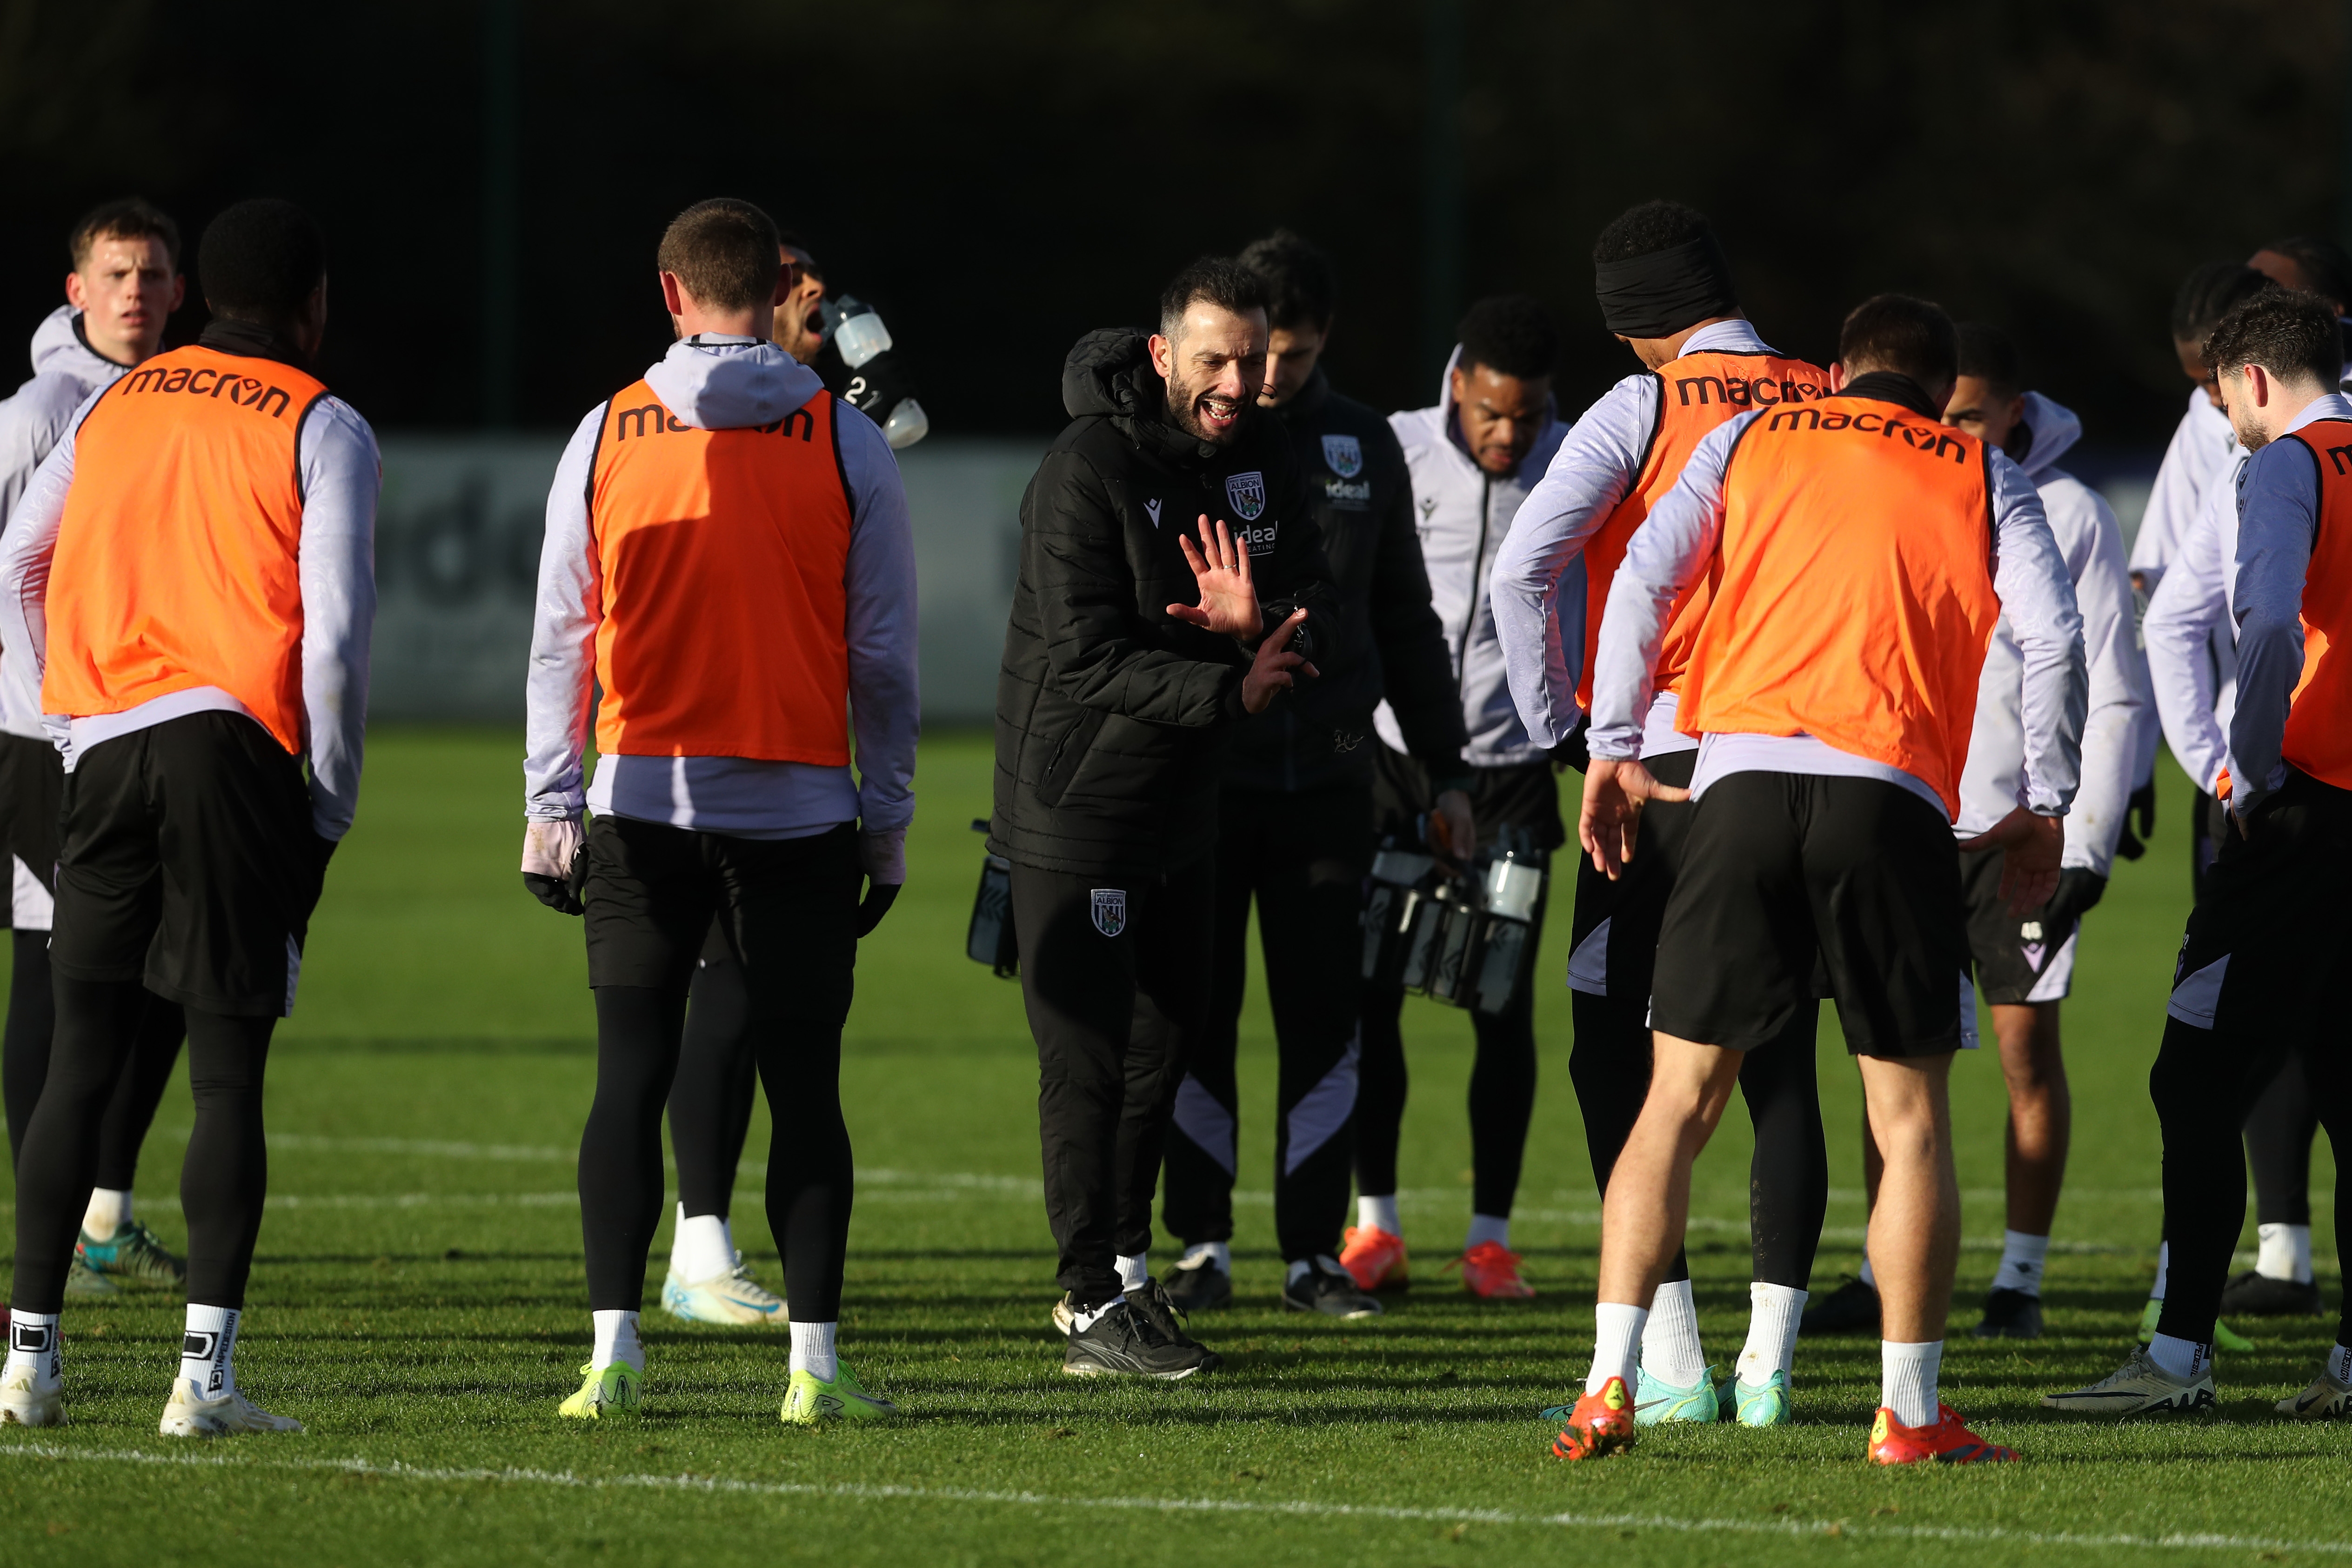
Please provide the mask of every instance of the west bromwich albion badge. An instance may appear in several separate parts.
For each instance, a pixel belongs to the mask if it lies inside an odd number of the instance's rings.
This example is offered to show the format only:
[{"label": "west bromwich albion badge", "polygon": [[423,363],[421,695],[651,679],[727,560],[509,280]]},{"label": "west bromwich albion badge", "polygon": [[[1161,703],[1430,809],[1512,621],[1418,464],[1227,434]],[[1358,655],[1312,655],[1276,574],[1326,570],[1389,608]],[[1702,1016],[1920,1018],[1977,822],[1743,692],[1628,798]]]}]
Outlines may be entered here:
[{"label": "west bromwich albion badge", "polygon": [[1126,921],[1126,892],[1121,888],[1097,888],[1091,891],[1093,922],[1097,930],[1107,937],[1117,937],[1123,931]]},{"label": "west bromwich albion badge", "polygon": [[1262,471],[1251,471],[1229,476],[1224,482],[1228,497],[1242,521],[1255,521],[1265,508],[1265,489]]},{"label": "west bromwich albion badge", "polygon": [[1347,434],[1326,434],[1320,438],[1327,465],[1341,478],[1352,478],[1361,471],[1363,464],[1361,446],[1358,436]]}]

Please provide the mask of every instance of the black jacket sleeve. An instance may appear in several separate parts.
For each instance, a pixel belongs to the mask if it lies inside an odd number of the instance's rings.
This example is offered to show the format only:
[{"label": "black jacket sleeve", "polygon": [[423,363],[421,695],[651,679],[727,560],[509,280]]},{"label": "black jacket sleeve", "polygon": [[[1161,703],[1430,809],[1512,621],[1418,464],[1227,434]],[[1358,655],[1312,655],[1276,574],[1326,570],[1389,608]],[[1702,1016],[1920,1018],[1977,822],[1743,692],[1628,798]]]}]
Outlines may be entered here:
[{"label": "black jacket sleeve", "polygon": [[[1135,578],[1124,549],[1121,521],[1093,466],[1079,454],[1056,450],[1046,456],[1032,486],[1030,525],[1024,530],[1024,574],[1034,586],[1049,676],[1073,702],[1137,720],[1190,727],[1211,727],[1238,714],[1241,679],[1247,655],[1235,649],[1230,659],[1210,660],[1186,656],[1148,639],[1137,609]],[[1233,646],[1223,639],[1202,636],[1203,650]]]},{"label": "black jacket sleeve", "polygon": [[1432,603],[1432,591],[1415,524],[1413,494],[1401,449],[1390,434],[1381,458],[1395,465],[1394,499],[1381,518],[1369,601],[1370,632],[1381,666],[1384,695],[1394,712],[1410,753],[1439,778],[1460,771],[1468,737],[1444,627]]}]

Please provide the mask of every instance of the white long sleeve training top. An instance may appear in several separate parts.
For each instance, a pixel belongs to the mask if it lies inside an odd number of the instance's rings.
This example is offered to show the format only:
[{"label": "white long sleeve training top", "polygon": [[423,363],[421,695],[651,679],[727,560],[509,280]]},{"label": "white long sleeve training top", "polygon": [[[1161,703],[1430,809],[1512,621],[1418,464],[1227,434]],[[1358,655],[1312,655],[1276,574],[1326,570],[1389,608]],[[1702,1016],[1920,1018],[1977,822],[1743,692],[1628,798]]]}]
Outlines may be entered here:
[{"label": "white long sleeve training top", "polygon": [[[845,573],[849,695],[859,785],[845,767],[719,757],[602,756],[583,788],[583,758],[592,734],[595,632],[602,619],[601,580],[587,499],[595,444],[609,400],[584,417],[562,455],[550,492],[527,692],[526,816],[539,821],[578,817],[585,810],[713,833],[767,840],[805,837],[856,820],[865,834],[891,841],[891,859],[913,813],[912,780],[919,732],[916,578],[908,514],[895,456],[874,423],[837,399],[834,406],[853,517]],[[646,379],[675,418],[698,430],[770,424],[823,391],[819,377],[770,343],[755,340],[704,338],[676,342]]]},{"label": "white long sleeve training top", "polygon": [[2231,608],[2238,537],[2237,475],[2247,459],[2240,448],[2221,481],[2209,486],[2198,514],[2181,538],[2177,552],[2150,598],[2142,628],[2154,698],[2164,737],[2179,765],[2201,791],[2215,793],[2221,773],[2229,766],[2228,728],[2234,712],[2236,691],[2235,620]]},{"label": "white long sleeve training top", "polygon": [[[314,831],[337,841],[348,831],[354,815],[363,756],[371,640],[375,605],[373,536],[382,471],[376,441],[367,422],[340,399],[328,394],[310,407],[297,435],[303,516],[296,549],[304,622],[300,645],[306,754]],[[32,653],[35,693],[46,664],[46,597],[51,563],[75,470],[76,434],[101,389],[85,401],[37,472],[0,537],[0,643],[12,662],[20,648]],[[191,714],[215,710],[252,715],[237,698],[220,687],[202,686],[170,694],[110,716],[44,715],[45,728],[72,772],[80,754],[102,742]]]},{"label": "white long sleeve training top", "polygon": [[[2088,708],[2082,733],[2081,786],[2065,821],[2064,864],[2108,876],[2130,795],[2137,781],[2140,735],[2153,716],[2148,675],[2134,632],[2134,603],[2119,524],[2099,494],[2055,465],[2082,435],[2078,418],[2040,393],[2028,392],[2022,420],[2031,442],[2021,467],[2037,489],[2082,614],[2087,666]],[[1980,680],[1969,755],[1960,785],[1961,810],[1955,832],[1963,838],[1983,832],[2023,801],[2022,657],[2005,612],[1991,639]]]},{"label": "white long sleeve training top", "polygon": [[[1587,589],[1581,552],[1638,480],[1659,420],[1660,377],[1645,371],[1622,379],[1577,421],[1541,479],[1522,503],[1493,566],[1490,594],[1512,694],[1528,731],[1543,747],[1554,746],[1572,730],[1580,716],[1574,695],[1581,679]],[[1745,319],[1710,324],[1691,335],[1681,351],[1775,354]],[[1693,748],[1698,742],[1675,729],[1677,696],[1659,692],[1645,720],[1644,757]]]},{"label": "white long sleeve training top", "polygon": [[[2081,617],[2065,566],[2034,487],[2014,463],[1997,452],[1990,455],[1996,591],[2021,653],[2024,802],[2041,815],[2063,815],[2077,791],[2086,691]],[[1738,436],[1759,413],[1750,411],[1702,437],[1677,484],[1634,534],[1612,586],[1597,651],[1590,749],[1595,758],[1638,758],[1667,617],[1680,589],[1697,579],[1719,546],[1725,507],[1725,472]],[[1845,753],[1811,736],[1704,735],[1691,789],[1696,799],[1717,778],[1742,770],[1880,779],[1910,789],[1943,812],[1943,800],[1927,781],[1884,763]]]}]

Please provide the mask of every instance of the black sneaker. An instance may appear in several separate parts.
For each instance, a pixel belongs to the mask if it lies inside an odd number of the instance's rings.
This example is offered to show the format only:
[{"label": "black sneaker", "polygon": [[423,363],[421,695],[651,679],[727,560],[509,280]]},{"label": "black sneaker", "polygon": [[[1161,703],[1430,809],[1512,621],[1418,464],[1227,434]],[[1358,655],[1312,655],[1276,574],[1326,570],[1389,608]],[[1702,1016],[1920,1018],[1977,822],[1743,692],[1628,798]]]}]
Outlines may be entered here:
[{"label": "black sneaker", "polygon": [[1874,1286],[1853,1278],[1805,1312],[1801,1321],[1800,1336],[1865,1333],[1877,1333],[1880,1323],[1880,1299]]},{"label": "black sneaker", "polygon": [[1223,1368],[1223,1357],[1201,1345],[1186,1332],[1190,1313],[1155,1277],[1148,1277],[1143,1287],[1124,1291],[1130,1305],[1146,1318],[1162,1337],[1178,1345],[1198,1349],[1205,1359],[1198,1370],[1210,1373]]},{"label": "black sneaker", "polygon": [[1196,1311],[1215,1310],[1230,1306],[1234,1294],[1230,1273],[1215,1265],[1214,1259],[1205,1254],[1195,1260],[1178,1263],[1163,1293],[1178,1311],[1187,1313]]},{"label": "black sneaker", "polygon": [[2043,1334],[2042,1306],[2039,1297],[2013,1289],[1996,1289],[1988,1295],[1983,1320],[1971,1331],[1974,1338],[2038,1339]]},{"label": "black sneaker", "polygon": [[1133,1302],[1122,1301],[1103,1311],[1090,1325],[1074,1327],[1070,1334],[1063,1371],[1075,1375],[1134,1375],[1173,1381],[1214,1369],[1219,1363],[1213,1354],[1193,1342],[1172,1342]]},{"label": "black sneaker", "polygon": [[2249,1271],[2237,1276],[2226,1285],[2221,1298],[2221,1312],[2231,1316],[2266,1316],[2315,1315],[2323,1312],[2322,1295],[2315,1280],[2299,1282]]},{"label": "black sneaker", "polygon": [[1384,1309],[1377,1298],[1362,1291],[1334,1259],[1319,1255],[1309,1260],[1307,1271],[1285,1285],[1281,1298],[1283,1308],[1351,1320],[1380,1315]]}]

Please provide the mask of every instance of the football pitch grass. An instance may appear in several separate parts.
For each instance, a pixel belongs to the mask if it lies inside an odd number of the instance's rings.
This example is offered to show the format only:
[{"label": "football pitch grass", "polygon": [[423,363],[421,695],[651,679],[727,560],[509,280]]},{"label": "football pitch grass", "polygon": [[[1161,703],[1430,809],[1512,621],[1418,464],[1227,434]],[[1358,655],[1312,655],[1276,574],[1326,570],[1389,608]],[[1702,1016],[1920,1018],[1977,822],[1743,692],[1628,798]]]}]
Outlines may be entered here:
[{"label": "football pitch grass", "polygon": [[[2221,1360],[2220,1409],[2200,1417],[2108,1426],[2045,1416],[2037,1397],[2110,1372],[2126,1350],[2155,1263],[2159,1150],[2145,1086],[2186,903],[2184,781],[2168,767],[2159,840],[2093,914],[2065,1027],[2076,1111],[2073,1163],[2048,1271],[2049,1334],[2034,1343],[1968,1339],[1999,1252],[2003,1099],[1991,1052],[1961,1059],[1953,1074],[1966,1242],[1944,1389],[1980,1431],[2025,1453],[2017,1467],[1880,1471],[1862,1458],[1879,1370],[1874,1340],[1801,1342],[1793,1427],[1662,1429],[1622,1459],[1573,1467],[1550,1458],[1538,1408],[1573,1394],[1590,1357],[1598,1210],[1570,1082],[1564,898],[1538,967],[1542,1079],[1514,1235],[1538,1300],[1480,1305],[1442,1271],[1468,1218],[1467,1018],[1427,1000],[1407,1004],[1412,1074],[1402,1206],[1417,1282],[1381,1322],[1349,1325],[1279,1312],[1269,1201],[1273,1047],[1260,993],[1243,1026],[1244,1150],[1234,1306],[1192,1325],[1231,1364],[1223,1375],[1149,1386],[1065,1377],[1048,1318],[1054,1263],[1039,1192],[1033,1055],[1017,990],[961,956],[991,771],[984,737],[948,736],[924,747],[908,891],[862,952],[843,1083],[861,1175],[841,1336],[846,1359],[906,1413],[891,1424],[809,1432],[781,1427],[785,1337],[646,1320],[650,1395],[642,1418],[591,1425],[556,1418],[589,1346],[573,1165],[593,1081],[592,1021],[577,924],[539,907],[518,884],[519,736],[398,729],[373,735],[359,826],[333,864],[293,1019],[281,1028],[270,1075],[271,1195],[238,1354],[240,1385],[310,1432],[194,1444],[155,1433],[177,1345],[179,1301],[162,1291],[67,1307],[68,1427],[0,1432],[0,1563],[58,1563],[967,1562],[1475,1563],[1528,1559],[1709,1563],[1811,1561],[2239,1563],[2352,1557],[2352,1427],[2290,1424],[2269,1408],[2312,1376],[2334,1319],[2245,1322],[2260,1350]],[[1691,1250],[1706,1350],[1727,1367],[1746,1333],[1748,1124],[1735,1108],[1696,1172]],[[1821,1044],[1833,1189],[1816,1292],[1857,1268],[1862,1220],[1855,1083],[1829,1020]],[[140,1208],[173,1245],[188,1099],[175,1083],[142,1164]],[[769,1124],[759,1115],[739,1186],[736,1228],[760,1276],[781,1284],[758,1193]],[[2313,1171],[2322,1283],[2336,1300],[2331,1166],[2324,1139]],[[650,1308],[667,1260],[667,1223],[648,1271]],[[2217,1126],[2210,1157],[2239,1159],[2233,1134]]]}]

